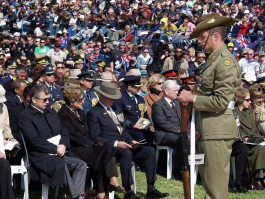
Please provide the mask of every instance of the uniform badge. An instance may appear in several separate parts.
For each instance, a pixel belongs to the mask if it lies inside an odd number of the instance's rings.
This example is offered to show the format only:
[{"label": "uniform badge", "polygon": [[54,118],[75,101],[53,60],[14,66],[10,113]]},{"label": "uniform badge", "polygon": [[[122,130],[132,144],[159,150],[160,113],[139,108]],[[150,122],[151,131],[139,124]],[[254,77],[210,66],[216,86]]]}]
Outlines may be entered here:
[{"label": "uniform badge", "polygon": [[117,114],[117,118],[120,122],[124,122],[125,121],[123,113],[119,113],[121,114]]},{"label": "uniform badge", "polygon": [[126,105],[126,106],[129,110],[133,107],[131,105]]},{"label": "uniform badge", "polygon": [[228,66],[231,64],[230,60],[225,60],[224,63],[227,67]]},{"label": "uniform badge", "polygon": [[95,98],[94,97],[91,101],[92,107],[94,107],[97,103],[97,99]]},{"label": "uniform badge", "polygon": [[207,23],[211,24],[215,22],[215,19],[213,18],[211,19],[207,22]]}]

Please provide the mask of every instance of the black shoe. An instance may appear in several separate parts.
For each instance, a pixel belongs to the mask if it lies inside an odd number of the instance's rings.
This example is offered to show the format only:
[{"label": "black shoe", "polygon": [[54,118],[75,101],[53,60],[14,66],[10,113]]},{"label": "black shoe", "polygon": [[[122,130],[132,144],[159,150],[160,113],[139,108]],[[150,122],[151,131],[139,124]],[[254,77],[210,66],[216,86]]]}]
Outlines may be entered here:
[{"label": "black shoe", "polygon": [[245,188],[241,186],[237,185],[234,187],[229,187],[229,192],[232,193],[245,193],[249,191]]},{"label": "black shoe", "polygon": [[128,191],[124,194],[124,199],[142,199],[139,195],[135,194],[132,190]]},{"label": "black shoe", "polygon": [[155,188],[150,192],[147,192],[146,197],[148,199],[163,198],[167,197],[168,196],[170,195],[167,193],[162,193],[158,190]]},{"label": "black shoe", "polygon": [[122,187],[118,185],[119,186],[115,186],[110,184],[108,187],[109,192],[116,191],[114,192],[125,193],[125,191]]}]

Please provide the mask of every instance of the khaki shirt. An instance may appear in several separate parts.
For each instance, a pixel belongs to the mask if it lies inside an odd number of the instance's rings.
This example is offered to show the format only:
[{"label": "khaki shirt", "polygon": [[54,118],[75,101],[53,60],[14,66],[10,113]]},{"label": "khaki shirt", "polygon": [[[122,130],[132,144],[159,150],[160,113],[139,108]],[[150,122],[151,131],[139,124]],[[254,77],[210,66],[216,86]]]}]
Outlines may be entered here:
[{"label": "khaki shirt", "polygon": [[228,50],[224,44],[222,46],[210,54],[209,58],[207,60],[205,68],[202,71],[202,76],[197,89],[198,96],[196,98],[194,105],[196,109],[196,127],[198,131],[201,135],[201,140],[214,139],[229,139],[237,137],[237,128],[233,112],[228,106],[234,99],[234,95],[236,88],[240,86],[241,71],[239,65],[233,56]]}]

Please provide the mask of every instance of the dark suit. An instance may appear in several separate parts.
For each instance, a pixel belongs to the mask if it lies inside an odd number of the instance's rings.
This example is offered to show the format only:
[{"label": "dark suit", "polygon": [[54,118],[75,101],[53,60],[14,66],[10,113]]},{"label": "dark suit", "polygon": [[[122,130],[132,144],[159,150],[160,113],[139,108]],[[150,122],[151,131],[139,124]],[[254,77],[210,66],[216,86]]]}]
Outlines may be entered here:
[{"label": "dark suit", "polygon": [[[40,179],[41,183],[48,185],[56,185],[64,183],[67,175],[68,185],[73,198],[78,197],[84,193],[85,182],[87,166],[85,162],[75,157],[69,150],[69,141],[68,132],[66,128],[62,126],[61,122],[55,111],[51,109],[47,109],[42,113],[36,109],[31,106],[24,110],[19,117],[19,127],[24,137],[26,143],[30,161],[32,166],[40,172]],[[56,155],[49,155],[52,154],[57,154],[57,146],[53,144],[46,140],[60,134],[61,138],[58,144],[63,144],[66,148],[67,152],[62,158]],[[71,178],[69,172],[74,172],[73,178],[72,176]]]},{"label": "dark suit", "polygon": [[[112,119],[108,114],[103,106],[98,102],[87,114],[87,119],[90,132],[93,138],[105,144],[109,145],[114,146],[115,141],[124,141],[130,144],[133,139],[124,127],[122,133],[120,133],[116,125]],[[121,172],[122,180],[123,187],[127,187],[133,183],[131,172],[131,162],[135,160],[141,160],[145,162],[147,180],[148,184],[153,184],[155,181],[156,166],[155,151],[153,148],[145,146],[138,146],[140,147],[130,149],[126,148],[117,148],[117,158],[120,163]],[[117,107],[113,105],[112,108],[121,124],[125,127],[123,123],[124,121],[123,115],[121,111],[119,111]]]},{"label": "dark suit", "polygon": [[11,172],[10,165],[9,161],[3,158],[0,158],[0,174],[1,178],[0,183],[0,199],[15,199],[15,197],[13,189],[11,182]]},{"label": "dark suit", "polygon": [[[146,139],[150,133],[149,131],[142,129],[144,130],[141,130],[134,128],[133,127],[141,116],[141,112],[139,109],[139,104],[145,104],[145,102],[144,98],[139,95],[135,95],[137,102],[126,92],[128,91],[124,91],[123,93],[122,91],[122,97],[114,103],[124,115],[125,121],[126,122],[124,122],[127,128],[128,132],[133,138],[134,140],[139,141],[143,139]],[[144,118],[146,118],[148,119],[147,113],[145,110]]]},{"label": "dark suit", "polygon": [[21,104],[21,102],[19,98],[16,94],[17,93],[11,92],[10,92],[5,95],[7,96],[5,96],[7,101],[5,102],[7,103],[5,103],[8,109],[8,111],[12,110],[16,105]]},{"label": "dark suit", "polygon": [[175,149],[174,152],[174,160],[175,166],[173,166],[177,169],[181,169],[181,162],[179,161],[181,156],[181,144],[178,142],[180,141],[179,136],[181,113],[180,106],[178,101],[174,100],[174,104],[176,108],[176,112],[174,111],[170,105],[165,99],[164,97],[163,97],[152,105],[152,121],[154,126],[155,132],[155,139],[157,143],[157,144],[161,145],[168,146]]}]

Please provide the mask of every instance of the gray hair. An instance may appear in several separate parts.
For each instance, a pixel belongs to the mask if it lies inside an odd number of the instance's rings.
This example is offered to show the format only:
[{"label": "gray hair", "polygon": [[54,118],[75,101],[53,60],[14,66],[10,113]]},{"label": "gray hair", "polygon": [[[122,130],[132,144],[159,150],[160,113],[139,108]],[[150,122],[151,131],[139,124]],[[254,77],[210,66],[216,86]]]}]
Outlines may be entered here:
[{"label": "gray hair", "polygon": [[32,97],[38,98],[43,91],[45,94],[45,95],[49,95],[50,94],[47,87],[43,85],[37,85],[33,87],[32,90]]},{"label": "gray hair", "polygon": [[163,93],[165,94],[165,91],[170,89],[174,86],[177,85],[179,87],[176,81],[174,80],[166,80],[163,84],[161,88],[162,88]]}]

